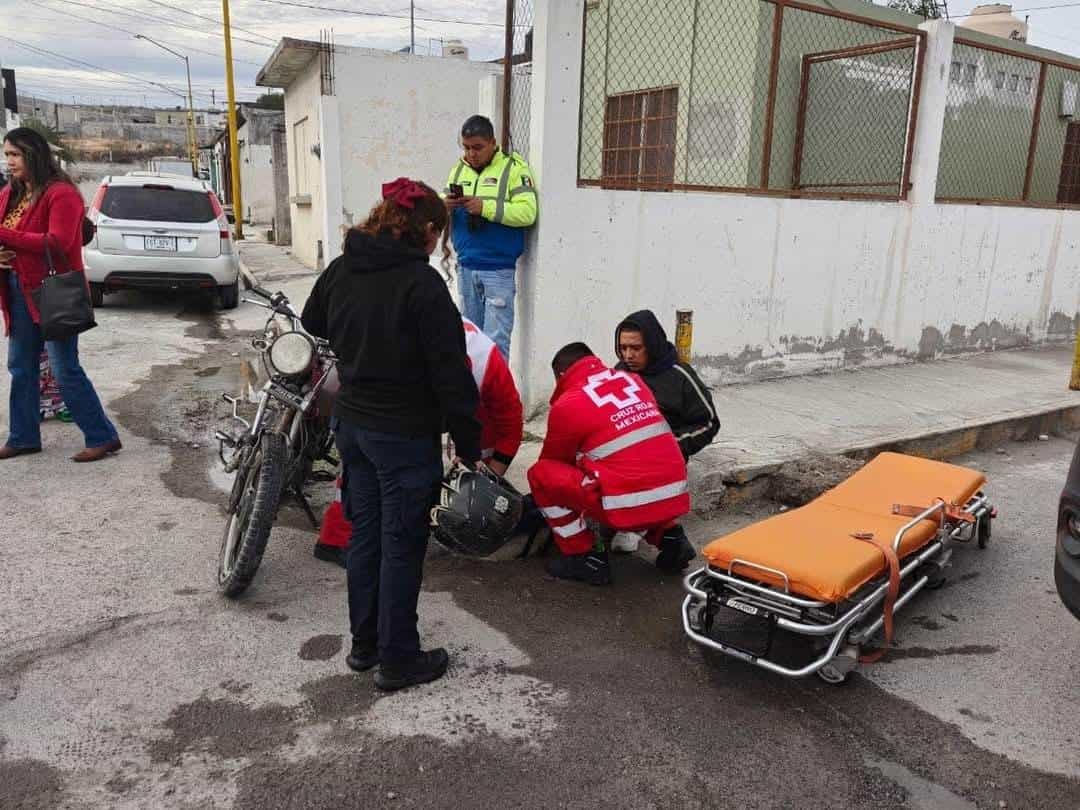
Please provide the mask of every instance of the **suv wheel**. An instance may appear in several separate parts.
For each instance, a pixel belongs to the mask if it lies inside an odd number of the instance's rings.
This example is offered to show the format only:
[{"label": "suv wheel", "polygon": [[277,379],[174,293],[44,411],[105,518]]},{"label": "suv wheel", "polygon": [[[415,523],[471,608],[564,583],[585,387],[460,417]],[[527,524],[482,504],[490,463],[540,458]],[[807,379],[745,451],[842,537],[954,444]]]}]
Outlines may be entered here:
[{"label": "suv wheel", "polygon": [[221,307],[226,310],[236,309],[239,303],[239,280],[230,285],[219,286],[219,290],[221,302]]},{"label": "suv wheel", "polygon": [[91,303],[94,308],[102,308],[104,305],[104,285],[97,283],[89,283]]}]

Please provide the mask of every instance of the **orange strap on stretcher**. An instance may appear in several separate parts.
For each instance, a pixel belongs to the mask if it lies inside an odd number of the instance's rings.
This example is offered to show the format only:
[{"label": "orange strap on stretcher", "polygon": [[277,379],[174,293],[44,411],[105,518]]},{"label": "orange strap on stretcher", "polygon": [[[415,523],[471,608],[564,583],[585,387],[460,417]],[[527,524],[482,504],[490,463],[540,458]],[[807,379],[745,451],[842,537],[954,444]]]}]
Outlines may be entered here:
[{"label": "orange strap on stretcher", "polygon": [[[947,503],[942,499],[938,499],[945,503],[944,509],[933,513],[925,519],[941,524],[943,520],[973,524],[977,521],[975,516],[955,505]],[[915,518],[931,507],[922,507],[898,504],[894,504],[892,508],[892,514],[902,516]]]},{"label": "orange strap on stretcher", "polygon": [[894,628],[893,621],[895,604],[899,594],[900,584],[900,563],[898,555],[889,540],[878,540],[873,533],[855,533],[852,537],[872,544],[880,550],[885,558],[889,571],[889,579],[883,606],[883,617],[884,639],[883,645],[877,650],[859,657],[860,663],[873,663],[879,660],[888,650],[892,641]]}]

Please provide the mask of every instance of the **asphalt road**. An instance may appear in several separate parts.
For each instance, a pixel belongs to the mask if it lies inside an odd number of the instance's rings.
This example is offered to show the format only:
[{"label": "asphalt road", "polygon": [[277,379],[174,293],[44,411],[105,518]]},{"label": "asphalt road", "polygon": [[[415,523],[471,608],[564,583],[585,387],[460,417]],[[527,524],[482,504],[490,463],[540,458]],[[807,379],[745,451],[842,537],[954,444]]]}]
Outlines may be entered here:
[{"label": "asphalt road", "polygon": [[[548,580],[539,560],[477,563],[432,550],[421,605],[423,638],[450,648],[454,664],[446,680],[386,697],[343,665],[347,638],[343,573],[309,556],[313,536],[297,510],[284,509],[255,587],[239,602],[222,601],[212,585],[223,498],[209,441],[220,391],[236,391],[245,335],[262,323],[262,311],[246,306],[223,317],[200,297],[112,297],[82,347],[85,364],[121,428],[125,451],[98,465],[70,464],[80,438],[73,426],[47,424],[43,455],[2,462],[3,587],[0,591],[0,808],[79,808],[670,807],[1074,808],[1080,805],[1080,693],[1076,686],[1080,628],[1053,595],[1051,560],[1055,504],[1074,445],[1065,439],[1011,446],[960,460],[987,471],[1001,514],[990,549],[959,548],[948,587],[918,598],[899,618],[896,650],[840,687],[784,679],[706,654],[684,638],[678,622],[679,582],[658,575],[645,555],[618,559],[614,588],[594,589]],[[688,525],[698,544],[774,511],[765,504]],[[303,279],[288,284],[302,298]]]}]

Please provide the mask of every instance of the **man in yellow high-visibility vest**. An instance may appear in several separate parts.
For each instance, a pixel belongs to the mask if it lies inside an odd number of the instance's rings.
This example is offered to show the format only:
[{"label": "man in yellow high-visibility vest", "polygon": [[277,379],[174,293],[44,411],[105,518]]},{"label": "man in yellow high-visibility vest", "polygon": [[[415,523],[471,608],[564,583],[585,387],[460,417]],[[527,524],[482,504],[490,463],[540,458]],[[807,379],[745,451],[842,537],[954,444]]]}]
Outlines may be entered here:
[{"label": "man in yellow high-visibility vest", "polygon": [[451,210],[452,242],[458,258],[459,287],[464,315],[493,340],[505,356],[509,358],[516,289],[516,263],[524,249],[526,229],[535,223],[538,209],[536,188],[532,170],[520,155],[503,153],[496,142],[492,122],[480,115],[469,117],[461,129],[463,156],[450,173],[445,191],[447,205]]}]

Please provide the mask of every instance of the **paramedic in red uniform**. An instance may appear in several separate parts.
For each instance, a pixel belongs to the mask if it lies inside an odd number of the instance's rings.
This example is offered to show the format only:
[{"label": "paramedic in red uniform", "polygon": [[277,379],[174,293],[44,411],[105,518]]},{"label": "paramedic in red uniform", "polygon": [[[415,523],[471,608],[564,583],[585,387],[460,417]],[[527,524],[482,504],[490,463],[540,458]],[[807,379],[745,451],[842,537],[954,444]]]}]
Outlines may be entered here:
[{"label": "paramedic in red uniform", "polygon": [[[482,459],[491,470],[499,475],[504,475],[519,449],[523,434],[523,406],[507,362],[495,343],[468,319],[463,318],[468,361],[480,394],[476,416],[482,427],[481,437]],[[345,549],[351,534],[351,525],[345,517],[340,498],[340,478],[336,498],[328,507],[324,515],[314,553],[315,558],[345,566]]]},{"label": "paramedic in red uniform", "polygon": [[590,518],[607,529],[641,531],[660,551],[655,564],[666,573],[679,573],[696,555],[676,520],[690,510],[685,459],[648,386],[635,373],[607,368],[584,343],[573,343],[560,350],[551,364],[557,380],[548,420],[547,433],[539,461],[527,472],[533,498],[551,529],[562,556],[548,563],[548,572],[555,577],[603,585],[612,582],[607,550],[600,546],[585,521]]}]

